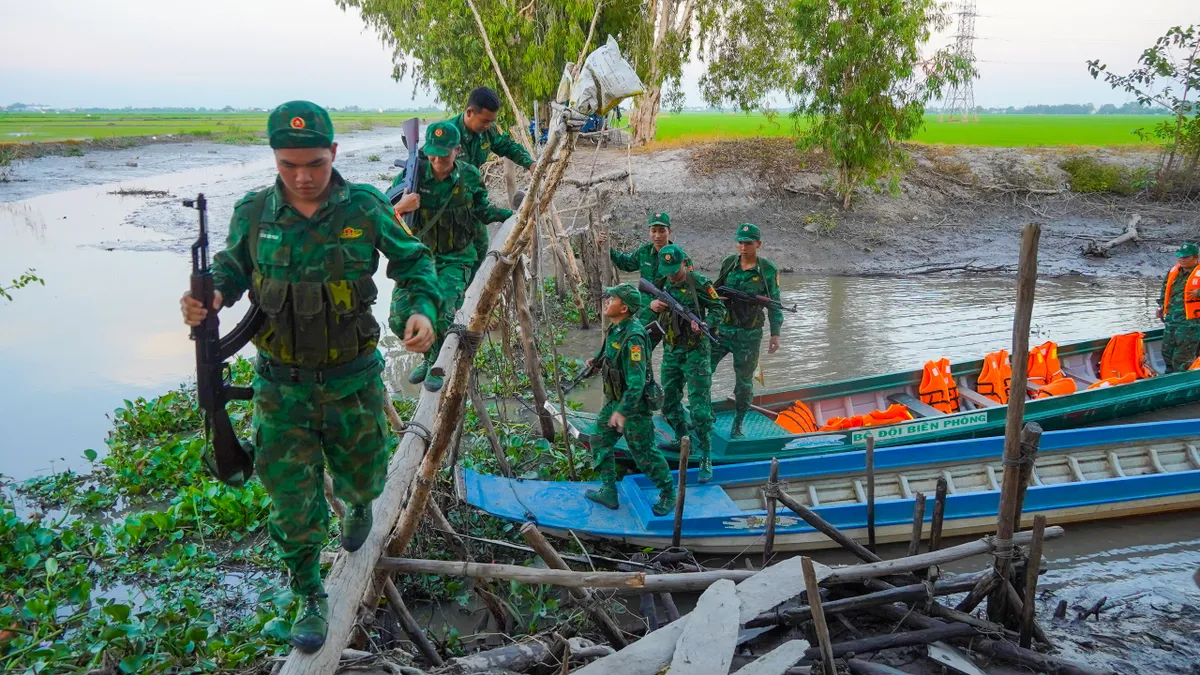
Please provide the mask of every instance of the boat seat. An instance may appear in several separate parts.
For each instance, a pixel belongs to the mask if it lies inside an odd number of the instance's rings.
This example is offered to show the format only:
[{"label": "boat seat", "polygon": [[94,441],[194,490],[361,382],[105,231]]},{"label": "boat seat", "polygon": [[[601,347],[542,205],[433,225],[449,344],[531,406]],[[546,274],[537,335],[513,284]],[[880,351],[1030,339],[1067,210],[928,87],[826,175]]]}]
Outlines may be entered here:
[{"label": "boat seat", "polygon": [[1086,387],[1097,382],[1098,380],[1083,373],[1070,368],[1064,368],[1063,369],[1064,374],[1074,379],[1078,382]]},{"label": "boat seat", "polygon": [[917,417],[936,417],[945,415],[946,414],[929,405],[924,403],[912,395],[905,393],[896,393],[888,396],[887,400],[892,403],[898,403],[907,407],[910,413]]},{"label": "boat seat", "polygon": [[959,385],[958,390],[959,396],[973,403],[979,408],[997,407],[1001,404],[983,395],[975,390]]}]

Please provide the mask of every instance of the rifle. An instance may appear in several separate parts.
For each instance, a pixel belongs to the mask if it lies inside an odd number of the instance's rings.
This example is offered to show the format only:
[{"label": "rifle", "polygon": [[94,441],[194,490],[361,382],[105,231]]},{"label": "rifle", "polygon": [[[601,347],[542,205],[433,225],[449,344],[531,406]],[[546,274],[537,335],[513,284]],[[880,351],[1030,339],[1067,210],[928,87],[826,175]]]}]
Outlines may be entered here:
[{"label": "rifle", "polygon": [[571,392],[574,388],[585,380],[599,373],[606,359],[603,354],[594,359],[591,366],[586,368],[582,371],[571,381],[564,386],[562,391],[563,395]]},{"label": "rifle", "polygon": [[[405,167],[405,178],[401,184],[393,187],[386,192],[385,196],[390,204],[395,206],[406,193],[411,194],[416,193],[419,187],[419,160],[420,154],[418,146],[419,128],[419,118],[411,118],[403,123],[402,127],[404,144],[408,151],[408,158],[401,165],[401,160],[395,160],[394,165]],[[403,217],[405,227],[411,233],[415,212],[411,212]]]},{"label": "rifle", "polygon": [[722,286],[717,288],[718,293],[730,299],[795,313],[798,313],[798,308],[795,304],[791,307],[786,307],[782,303],[767,296],[748,293],[726,286]]},{"label": "rifle", "polygon": [[221,481],[235,487],[241,487],[252,476],[254,465],[253,450],[244,445],[236,435],[226,409],[229,400],[248,400],[252,398],[252,388],[232,386],[229,377],[229,369],[225,361],[237,353],[261,328],[267,316],[254,303],[231,333],[224,338],[220,336],[217,312],[213,311],[214,287],[208,252],[206,197],[201,192],[195,200],[183,200],[183,206],[197,209],[199,216],[199,236],[191,247],[192,269],[190,280],[191,296],[201,302],[208,312],[202,324],[191,328],[191,339],[196,342],[197,388],[199,404],[204,413],[206,444],[211,441],[212,453],[205,453],[204,460],[211,473]]},{"label": "rifle", "polygon": [[643,278],[639,282],[639,290],[643,293],[649,294],[666,304],[671,312],[688,321],[696,322],[705,336],[714,343],[718,343],[717,339],[711,332],[703,320],[683,306],[679,301],[665,291],[659,289],[651,282]]}]

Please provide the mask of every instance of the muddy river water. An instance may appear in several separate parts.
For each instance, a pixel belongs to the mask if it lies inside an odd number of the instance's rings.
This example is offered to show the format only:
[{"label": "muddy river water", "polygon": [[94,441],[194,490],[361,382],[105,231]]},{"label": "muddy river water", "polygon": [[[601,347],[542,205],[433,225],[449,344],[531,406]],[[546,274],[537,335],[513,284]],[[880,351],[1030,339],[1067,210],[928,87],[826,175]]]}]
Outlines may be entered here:
[{"label": "muddy river water", "polygon": [[[214,247],[220,248],[234,200],[274,178],[267,149],[179,143],[32,161],[17,167],[16,182],[0,185],[0,278],[7,280],[32,267],[47,284],[15,291],[13,302],[0,300],[0,474],[19,479],[67,467],[85,469],[84,448],[102,451],[110,413],[124,399],[156,395],[187,380],[194,373],[193,347],[180,321],[177,304],[190,272],[187,246],[195,235],[195,212],[178,205],[181,198],[203,190],[210,197]],[[787,314],[780,352],[761,358],[767,389],[914,368],[930,358],[973,359],[1009,344],[1016,277],[808,277],[785,275],[782,280],[784,302],[800,306],[800,314]],[[1050,571],[1043,584],[1044,602],[1089,606],[1103,595],[1118,605],[1087,629],[1070,630],[1067,651],[1118,654],[1144,672],[1188,672],[1200,659],[1200,594],[1191,577],[1200,565],[1200,518],[1192,513],[1069,527],[1067,537],[1047,544]],[[1153,327],[1159,281],[1072,277],[1039,280],[1031,341],[1070,341]],[[384,184],[393,158],[402,155],[394,129],[349,135],[336,164],[348,179]],[[388,383],[399,392],[413,358],[389,347]],[[598,331],[572,333],[563,352],[582,357],[596,348]],[[732,393],[732,370],[726,362],[715,376],[714,397]],[[167,196],[120,196],[119,187],[167,191]],[[1161,412],[1156,418],[1195,415],[1194,407]],[[579,394],[595,406],[598,386]],[[229,323],[241,312],[228,310],[221,317]]]}]

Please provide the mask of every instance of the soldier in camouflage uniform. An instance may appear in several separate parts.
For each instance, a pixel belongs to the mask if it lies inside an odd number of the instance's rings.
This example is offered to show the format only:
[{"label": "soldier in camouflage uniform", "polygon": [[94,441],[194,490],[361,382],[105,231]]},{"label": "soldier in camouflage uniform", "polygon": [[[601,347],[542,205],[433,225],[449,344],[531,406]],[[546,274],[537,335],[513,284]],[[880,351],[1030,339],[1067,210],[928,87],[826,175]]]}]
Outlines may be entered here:
[{"label": "soldier in camouflage uniform", "polygon": [[458,159],[480,169],[491,153],[509,159],[519,166],[532,171],[535,163],[525,148],[508,134],[496,128],[495,123],[500,105],[500,99],[495,91],[486,87],[480,87],[470,93],[465,111],[447,122],[456,126],[461,138]]},{"label": "soldier in camouflage uniform", "polygon": [[631,284],[625,283],[605,290],[608,298],[603,311],[612,322],[606,332],[603,345],[593,358],[588,361],[588,367],[603,358],[601,371],[604,384],[605,403],[596,422],[601,435],[592,447],[595,463],[603,484],[599,490],[590,490],[585,494],[588,499],[614,510],[618,508],[614,446],[623,434],[637,467],[660,489],[659,501],[651,508],[656,515],[663,516],[675,509],[675,492],[667,462],[653,442],[652,412],[644,397],[644,389],[650,365],[646,331],[633,315],[641,308],[642,294]]},{"label": "soldier in camouflage uniform", "polygon": [[[417,194],[406,194],[395,206],[397,217],[416,211],[412,224],[415,235],[433,252],[441,294],[441,311],[436,320],[436,339],[425,359],[410,374],[409,381],[414,384],[424,381],[426,390],[435,391],[441,388],[444,379],[428,372],[465,296],[465,291],[487,254],[490,243],[487,223],[506,220],[513,211],[491,205],[479,171],[469,163],[456,159],[461,140],[457,127],[447,120],[429,125],[422,150],[424,156],[420,163],[421,175]],[[393,181],[393,186],[402,184],[406,174],[403,168]]]},{"label": "soldier in camouflage uniform", "polygon": [[[724,300],[728,311],[716,334],[720,342],[712,348],[711,367],[714,372],[725,355],[732,353],[735,376],[735,415],[732,425],[730,438],[743,438],[742,424],[753,397],[753,376],[758,364],[764,319],[764,306],[728,298]],[[774,263],[757,255],[761,245],[760,229],[755,225],[749,223],[740,225],[735,236],[739,254],[726,257],[721,266],[715,287],[726,286],[749,294],[766,296],[779,302],[778,273]],[[770,328],[768,353],[773,354],[778,349],[783,315],[780,307],[772,306],[767,311]]]},{"label": "soldier in camouflage uniform", "polygon": [[369,185],[347,183],[332,166],[337,150],[328,112],[311,102],[293,101],[276,108],[269,116],[268,132],[279,174],[273,186],[246,195],[235,207],[225,249],[213,256],[214,306],[206,309],[188,293],[180,300],[186,324],[197,326],[208,312],[232,305],[249,289],[268,320],[253,340],[258,350],[253,388],[255,467],[272,500],[268,530],[290,572],[292,588],[305,600],[291,632],[292,644],[306,653],[319,649],[325,640],[327,603],[320,576],[319,555],[327,535],[329,513],[324,491],[323,471],[331,473],[334,494],[347,503],[350,511],[342,521],[342,547],[355,552],[369,535],[372,523],[371,502],[383,489],[388,458],[384,406],[389,404],[381,377],[384,362],[376,346],[381,332],[370,310],[378,294],[372,279],[382,252],[388,259],[387,273],[400,289],[392,305],[390,324],[411,351],[426,351],[434,336],[432,322],[439,300],[430,252],[399,225],[383,195]]},{"label": "soldier in camouflage uniform", "polygon": [[[1192,303],[1200,303],[1200,270],[1196,270],[1200,255],[1200,247],[1191,243],[1185,243],[1177,251],[1178,264],[1174,266],[1164,281],[1157,317],[1164,321],[1165,325],[1161,349],[1168,373],[1187,371],[1200,352],[1200,309]],[[1188,304],[1193,306],[1191,313]]]},{"label": "soldier in camouflage uniform", "polygon": [[[661,380],[664,391],[664,416],[675,432],[675,440],[660,447],[678,453],[680,438],[689,431],[682,403],[684,386],[686,381],[692,429],[693,452],[700,460],[699,481],[703,483],[711,479],[711,431],[714,419],[711,403],[711,381],[710,342],[698,326],[673,313],[665,303],[656,299],[649,304],[665,330]],[[659,252],[658,273],[662,276],[655,285],[676,299],[713,329],[723,320],[725,309],[711,282],[685,265],[686,254],[678,245],[670,244]]]},{"label": "soldier in camouflage uniform", "polygon": [[[658,269],[661,250],[670,243],[671,225],[670,215],[662,211],[648,216],[649,242],[640,246],[631,255],[610,247],[610,259],[617,269],[627,272],[640,272],[640,277],[654,283],[662,277]],[[650,351],[657,347],[663,336],[657,325],[652,327],[657,317],[656,313],[650,309],[650,297],[644,295],[643,307],[637,316],[638,320],[649,329]],[[596,238],[601,247],[606,243],[606,233],[600,232]],[[685,265],[690,266],[690,261],[685,261]]]}]

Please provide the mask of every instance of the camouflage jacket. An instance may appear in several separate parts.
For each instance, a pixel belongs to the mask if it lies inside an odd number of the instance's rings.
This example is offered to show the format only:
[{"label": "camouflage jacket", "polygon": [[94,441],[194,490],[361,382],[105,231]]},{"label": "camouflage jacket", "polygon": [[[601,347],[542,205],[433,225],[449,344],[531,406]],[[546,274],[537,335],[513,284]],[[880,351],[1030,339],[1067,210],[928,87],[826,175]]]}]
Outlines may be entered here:
[{"label": "camouflage jacket", "polygon": [[[421,204],[413,221],[413,232],[436,256],[462,251],[473,245],[476,255],[475,265],[481,264],[488,251],[489,240],[486,224],[505,220],[512,214],[511,210],[491,205],[479,170],[462,160],[455,161],[455,167],[445,179],[436,179],[429,161],[423,158],[420,165],[421,174],[418,191],[421,196]],[[403,183],[406,171],[402,169],[393,181],[393,187]]]},{"label": "camouflage jacket", "polygon": [[625,416],[648,413],[643,398],[649,356],[648,341],[644,326],[632,316],[621,322],[610,325],[605,334],[604,342],[593,359],[605,358],[602,373],[606,401],[619,401],[617,412]]},{"label": "camouflage jacket", "polygon": [[449,121],[458,128],[461,138],[458,159],[479,168],[487,161],[489,153],[508,158],[524,168],[529,168],[533,161],[525,148],[508,134],[499,130],[494,126],[481,133],[472,132],[465,125],[464,114],[460,114]]},{"label": "camouflage jacket", "polygon": [[[725,309],[711,281],[699,273],[689,270],[687,279],[677,284],[664,277],[655,285],[676,299],[686,308],[698,316],[710,329],[714,329],[724,319]],[[667,308],[658,314],[658,322],[666,330],[665,343],[674,346],[694,347],[708,340],[702,333],[694,333],[691,329],[690,324]]]},{"label": "camouflage jacket", "polygon": [[[748,293],[767,296],[776,301],[780,300],[777,268],[774,263],[760,256],[755,267],[745,271],[741,267],[739,253],[726,257],[722,263],[718,277],[714,285],[718,287],[725,286]],[[763,316],[765,308],[770,325],[770,335],[776,336],[780,335],[783,318],[782,310],[774,307],[769,308],[730,299],[725,301],[728,310],[725,316],[724,325],[744,329],[758,329],[764,324]]]}]

